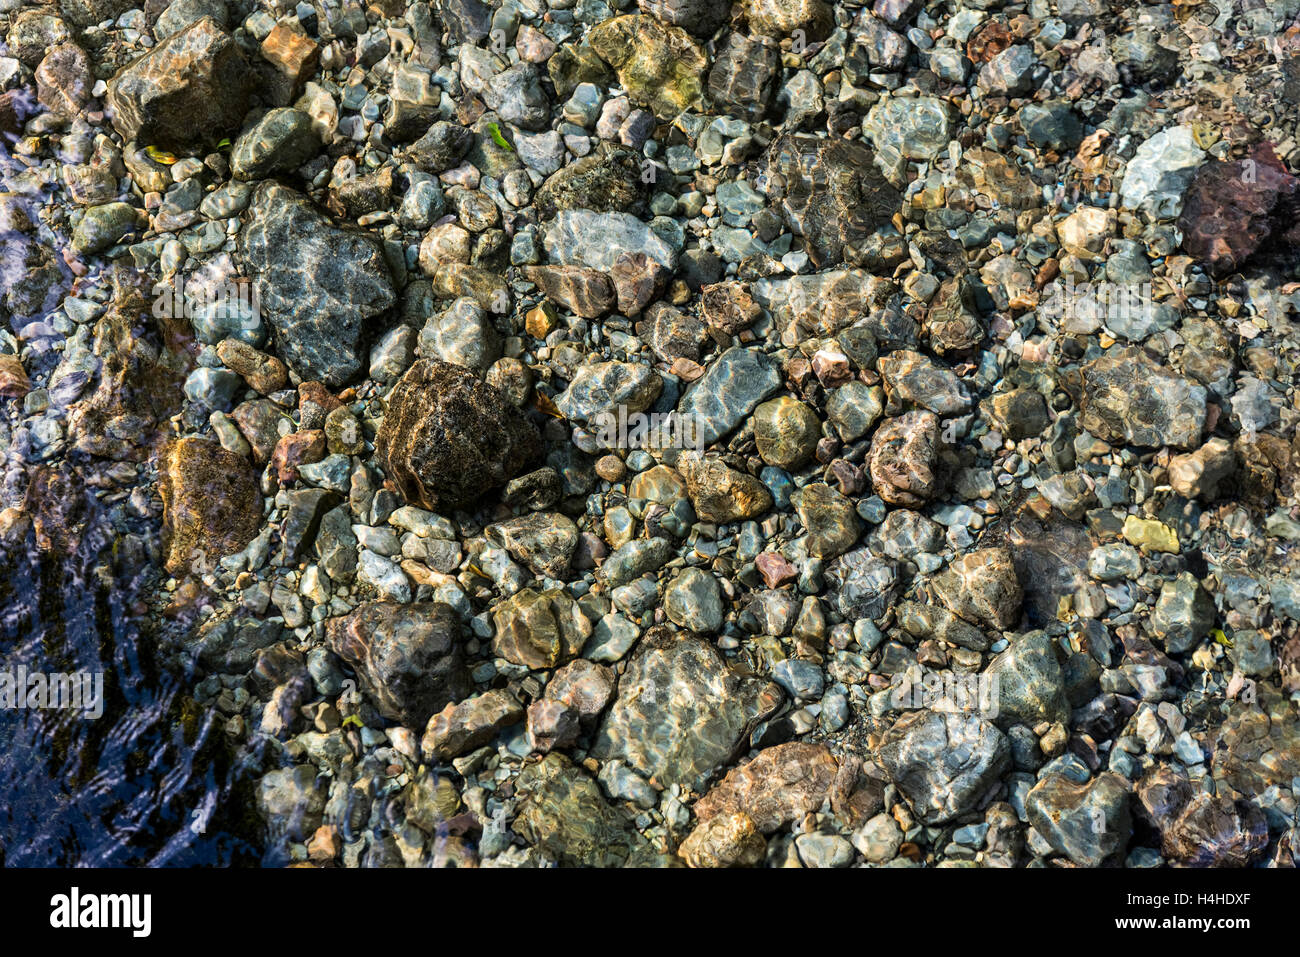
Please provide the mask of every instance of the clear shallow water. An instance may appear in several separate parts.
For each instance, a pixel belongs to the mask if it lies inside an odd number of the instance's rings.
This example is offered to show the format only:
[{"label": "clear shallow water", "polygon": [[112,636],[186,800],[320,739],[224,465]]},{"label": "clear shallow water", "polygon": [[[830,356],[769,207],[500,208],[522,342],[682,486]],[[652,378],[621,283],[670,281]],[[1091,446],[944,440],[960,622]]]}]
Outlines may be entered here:
[{"label": "clear shallow water", "polygon": [[239,811],[251,803],[251,792],[238,786],[248,781],[252,770],[231,759],[219,718],[195,706],[187,694],[188,678],[161,669],[153,651],[152,625],[133,607],[153,577],[145,573],[107,585],[95,573],[96,553],[111,541],[94,515],[75,553],[66,559],[40,553],[30,532],[25,547],[0,552],[0,672],[25,666],[29,673],[102,672],[105,703],[103,716],[92,721],[79,712],[0,709],[0,855],[7,866],[194,866],[257,863],[261,854],[252,842],[227,830],[233,812],[241,830],[257,835],[250,816]]}]

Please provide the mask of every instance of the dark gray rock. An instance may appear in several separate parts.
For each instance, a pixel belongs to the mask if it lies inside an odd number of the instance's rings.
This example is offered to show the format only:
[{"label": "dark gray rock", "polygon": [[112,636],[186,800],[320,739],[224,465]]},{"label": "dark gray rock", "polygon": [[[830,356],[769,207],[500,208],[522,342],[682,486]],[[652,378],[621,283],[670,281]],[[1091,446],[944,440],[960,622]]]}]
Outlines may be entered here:
[{"label": "dark gray rock", "polygon": [[397,300],[394,285],[381,243],[373,234],[332,224],[305,196],[275,182],[259,185],[248,208],[247,221],[240,233],[239,251],[254,278],[261,306],[275,331],[279,355],[304,379],[321,381],[334,389],[364,370],[367,360],[364,343],[367,322],[391,308]]}]

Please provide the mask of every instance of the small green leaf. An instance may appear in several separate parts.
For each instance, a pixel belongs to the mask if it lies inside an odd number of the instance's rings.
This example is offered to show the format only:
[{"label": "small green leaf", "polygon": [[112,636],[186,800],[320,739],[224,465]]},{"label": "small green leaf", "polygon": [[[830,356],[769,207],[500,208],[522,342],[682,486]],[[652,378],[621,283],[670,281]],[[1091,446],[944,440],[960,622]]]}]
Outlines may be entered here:
[{"label": "small green leaf", "polygon": [[506,140],[502,134],[499,126],[495,123],[488,123],[488,129],[494,142],[500,147],[512,152],[514,151],[510,143]]},{"label": "small green leaf", "polygon": [[171,165],[177,162],[177,156],[151,145],[145,147],[145,152],[148,157],[156,162],[165,165]]}]

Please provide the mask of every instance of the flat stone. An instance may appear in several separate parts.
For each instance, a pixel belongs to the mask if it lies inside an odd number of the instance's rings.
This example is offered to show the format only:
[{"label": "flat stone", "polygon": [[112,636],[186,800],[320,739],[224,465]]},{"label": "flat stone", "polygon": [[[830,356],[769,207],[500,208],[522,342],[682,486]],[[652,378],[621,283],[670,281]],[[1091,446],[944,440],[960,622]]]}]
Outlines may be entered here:
[{"label": "flat stone", "polygon": [[365,369],[364,337],[368,322],[394,306],[397,294],[381,243],[374,235],[355,228],[335,226],[304,196],[273,181],[258,186],[249,207],[249,221],[239,233],[239,251],[255,279],[260,304],[276,333],[278,350],[288,366],[305,379],[316,379],[335,389]]},{"label": "flat stone", "polygon": [[159,471],[159,488],[163,504],[163,545],[166,569],[173,575],[185,575],[199,565],[206,571],[216,570],[218,560],[245,548],[262,526],[262,500],[252,471],[246,458],[227,451],[215,442],[195,437],[186,437],[170,443],[163,451]]},{"label": "flat stone", "polygon": [[[689,634],[677,634],[662,628],[647,633],[619,681],[618,695],[595,738],[591,752],[599,761],[620,760],[662,787],[680,783],[702,792],[715,771],[737,754],[754,726],[777,709],[783,696],[775,685],[734,672],[710,643]],[[679,732],[684,726],[694,729],[688,736]]]}]

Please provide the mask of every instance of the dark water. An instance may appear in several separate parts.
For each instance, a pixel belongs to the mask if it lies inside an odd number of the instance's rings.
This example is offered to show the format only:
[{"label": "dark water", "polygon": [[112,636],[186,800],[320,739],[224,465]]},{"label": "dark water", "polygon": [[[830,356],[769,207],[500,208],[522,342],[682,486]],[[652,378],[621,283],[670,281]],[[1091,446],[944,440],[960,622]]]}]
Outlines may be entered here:
[{"label": "dark water", "polygon": [[95,566],[112,555],[112,534],[103,529],[104,519],[92,514],[76,551],[66,558],[40,552],[30,532],[24,546],[0,551],[0,672],[25,665],[29,673],[103,672],[104,714],[95,721],[73,711],[0,709],[0,858],[6,866],[211,866],[260,863],[255,824],[249,823],[251,759],[232,756],[218,716],[194,704],[188,694],[191,678],[160,668],[152,624],[135,603],[157,578],[151,571],[112,575]]}]

